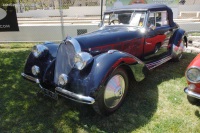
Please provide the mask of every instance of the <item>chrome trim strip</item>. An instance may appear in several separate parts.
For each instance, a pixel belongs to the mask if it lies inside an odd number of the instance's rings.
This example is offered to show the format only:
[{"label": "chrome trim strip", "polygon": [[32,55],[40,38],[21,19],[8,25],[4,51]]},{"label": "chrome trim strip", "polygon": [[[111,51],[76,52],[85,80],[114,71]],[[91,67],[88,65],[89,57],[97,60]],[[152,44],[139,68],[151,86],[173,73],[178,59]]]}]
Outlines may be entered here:
[{"label": "chrome trim strip", "polygon": [[113,54],[113,53],[118,51],[119,50],[112,49],[107,52],[109,54]]},{"label": "chrome trim strip", "polygon": [[195,98],[200,99],[200,94],[197,93],[189,90],[187,86],[184,90],[185,93],[190,96]]},{"label": "chrome trim strip", "polygon": [[71,92],[60,87],[57,87],[56,86],[55,91],[60,92],[58,94],[64,97],[72,100],[78,102],[88,104],[93,104],[95,102],[94,98],[87,96],[85,96]]},{"label": "chrome trim strip", "polygon": [[21,77],[22,76],[27,79],[39,84],[40,83],[39,79],[33,77],[25,74],[26,73],[21,73]]},{"label": "chrome trim strip", "polygon": [[194,83],[200,83],[200,81],[195,82],[191,80],[187,77],[187,72],[191,69],[198,69],[200,72],[200,67],[196,66],[192,66],[186,70],[185,75],[186,78],[189,82]]},{"label": "chrome trim strip", "polygon": [[81,48],[79,42],[75,39],[70,37],[68,38],[67,39],[65,43],[67,43],[68,40],[74,47],[76,53],[77,53],[81,52]]}]

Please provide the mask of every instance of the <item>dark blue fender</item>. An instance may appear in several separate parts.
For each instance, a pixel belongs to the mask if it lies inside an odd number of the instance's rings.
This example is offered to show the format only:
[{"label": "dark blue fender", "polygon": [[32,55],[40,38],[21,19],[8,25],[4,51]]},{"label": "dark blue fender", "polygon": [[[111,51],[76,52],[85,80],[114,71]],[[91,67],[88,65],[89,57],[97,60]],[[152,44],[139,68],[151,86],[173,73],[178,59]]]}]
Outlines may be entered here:
[{"label": "dark blue fender", "polygon": [[187,37],[185,30],[179,28],[179,29],[176,30],[170,39],[169,43],[170,47],[170,53],[171,51],[172,58],[180,58],[178,57],[182,54],[184,49],[184,44],[187,48],[187,40],[188,42]]},{"label": "dark blue fender", "polygon": [[95,97],[95,92],[102,87],[104,83],[108,78],[111,73],[118,67],[122,66],[126,69],[128,74],[130,74],[134,75],[134,76],[137,81],[141,81],[145,76],[143,70],[144,72],[145,67],[144,63],[135,57],[127,53],[119,52],[120,51],[116,51],[112,53],[107,52],[102,54],[95,57],[93,61],[88,67],[81,71],[75,70],[70,73],[69,77],[71,77],[70,85],[70,89],[71,87],[75,93],[83,94],[87,96],[90,96]]},{"label": "dark blue fender", "polygon": [[33,54],[32,55],[32,51],[29,55],[25,64],[24,71],[25,74],[35,77],[32,73],[31,70],[32,66],[35,65],[39,66],[40,68],[40,72],[37,78],[39,78],[39,80],[43,80],[43,77],[46,72],[48,68],[49,67],[53,65],[51,64],[53,64],[56,57],[57,51],[59,44],[54,43],[50,42],[46,42],[42,45],[46,45],[44,46],[48,47],[48,51],[46,51],[46,53],[42,54],[44,55],[38,58],[35,58]]},{"label": "dark blue fender", "polygon": [[174,33],[170,39],[170,42],[168,43],[178,45],[179,41],[184,37],[185,31],[186,30],[181,29],[177,29]]}]

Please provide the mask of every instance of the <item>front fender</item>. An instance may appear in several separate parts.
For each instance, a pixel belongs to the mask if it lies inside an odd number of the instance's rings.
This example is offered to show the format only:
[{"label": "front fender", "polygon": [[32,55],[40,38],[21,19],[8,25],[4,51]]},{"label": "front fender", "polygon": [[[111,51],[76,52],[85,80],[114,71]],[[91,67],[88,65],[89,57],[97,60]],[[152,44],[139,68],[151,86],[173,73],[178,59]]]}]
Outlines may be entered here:
[{"label": "front fender", "polygon": [[[87,96],[90,96],[95,97],[95,92],[103,86],[100,85],[103,85],[108,78],[111,73],[118,67],[122,65],[125,65],[130,70],[131,74],[135,76],[136,81],[140,81],[145,78],[144,77],[143,71],[145,66],[144,63],[137,58],[127,53],[117,51],[111,52],[109,52],[101,54],[95,57],[90,67],[89,65],[87,69],[80,72],[74,71],[72,75],[74,77],[71,83],[71,86],[76,93],[83,93]],[[83,88],[81,91],[80,88]]]},{"label": "front fender", "polygon": [[[32,76],[39,79],[40,81],[42,80],[45,73],[48,68],[52,63],[55,59],[57,51],[59,45],[55,43],[49,42],[47,42],[42,45],[45,45],[48,49],[48,53],[41,57],[37,58],[35,58],[33,54],[32,55],[32,51],[29,55],[26,61],[24,69],[24,73],[28,75]],[[40,72],[38,76],[34,76],[32,73],[31,69],[33,65],[37,65],[40,69]]]}]

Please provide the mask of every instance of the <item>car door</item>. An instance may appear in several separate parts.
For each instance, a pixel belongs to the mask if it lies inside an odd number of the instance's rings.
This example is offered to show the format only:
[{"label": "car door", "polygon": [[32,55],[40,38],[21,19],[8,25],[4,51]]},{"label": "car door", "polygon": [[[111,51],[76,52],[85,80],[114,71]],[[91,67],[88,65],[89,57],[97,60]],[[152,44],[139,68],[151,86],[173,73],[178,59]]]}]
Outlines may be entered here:
[{"label": "car door", "polygon": [[167,16],[167,11],[159,11],[155,12],[150,12],[147,21],[146,26],[148,30],[147,29],[147,33],[145,37],[144,50],[144,55],[143,53],[144,60],[150,60],[160,58],[167,55],[168,53],[168,45],[170,37],[172,33],[172,31],[169,25],[168,19]]}]

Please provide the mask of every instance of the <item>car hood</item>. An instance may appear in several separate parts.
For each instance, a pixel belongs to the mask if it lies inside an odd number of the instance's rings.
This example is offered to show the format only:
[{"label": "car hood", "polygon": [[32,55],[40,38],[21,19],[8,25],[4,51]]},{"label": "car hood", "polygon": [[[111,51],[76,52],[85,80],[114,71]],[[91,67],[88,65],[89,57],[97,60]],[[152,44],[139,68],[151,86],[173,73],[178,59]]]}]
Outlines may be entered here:
[{"label": "car hood", "polygon": [[120,43],[118,42],[123,42],[129,40],[131,40],[135,38],[139,38],[142,37],[142,33],[141,32],[138,28],[128,27],[107,27],[91,33],[90,33],[75,37],[75,38],[79,43],[81,47],[82,50],[86,51],[91,48],[106,46],[106,45]]}]

